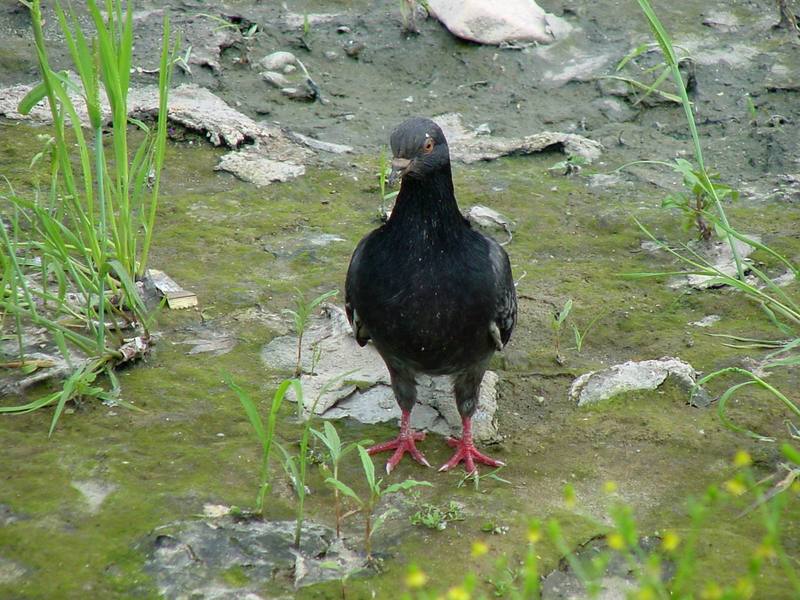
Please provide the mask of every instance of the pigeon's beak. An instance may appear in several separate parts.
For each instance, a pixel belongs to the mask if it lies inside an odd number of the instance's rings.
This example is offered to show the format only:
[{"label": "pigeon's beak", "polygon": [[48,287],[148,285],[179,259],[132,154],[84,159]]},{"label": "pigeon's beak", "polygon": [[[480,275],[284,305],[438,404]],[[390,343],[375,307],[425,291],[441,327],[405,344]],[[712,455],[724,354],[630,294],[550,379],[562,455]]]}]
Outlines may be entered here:
[{"label": "pigeon's beak", "polygon": [[394,186],[403,177],[410,167],[412,161],[404,158],[393,158],[391,165],[391,172],[388,179],[389,186]]}]

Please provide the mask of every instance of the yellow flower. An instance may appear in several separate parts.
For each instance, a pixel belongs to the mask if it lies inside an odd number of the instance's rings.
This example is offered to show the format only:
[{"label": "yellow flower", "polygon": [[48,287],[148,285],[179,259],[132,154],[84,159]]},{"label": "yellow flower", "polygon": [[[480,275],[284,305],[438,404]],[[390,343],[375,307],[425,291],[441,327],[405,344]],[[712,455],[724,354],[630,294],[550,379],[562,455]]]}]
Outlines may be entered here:
[{"label": "yellow flower", "polygon": [[745,493],[747,489],[744,483],[737,479],[731,479],[724,483],[725,487],[731,494],[735,496],[739,496]]},{"label": "yellow flower", "polygon": [[749,453],[743,450],[739,450],[735,455],[734,460],[734,466],[741,468],[742,467],[749,467],[752,463],[752,459]]},{"label": "yellow flower", "polygon": [[651,588],[642,588],[637,592],[636,597],[635,595],[636,600],[655,600],[656,597]]},{"label": "yellow flower", "polygon": [[472,545],[471,554],[473,558],[477,558],[482,556],[486,554],[489,550],[488,545],[481,541],[475,541]]},{"label": "yellow flower", "polygon": [[460,586],[456,586],[448,590],[447,596],[447,600],[470,600],[470,595],[464,588]]},{"label": "yellow flower", "polygon": [[717,584],[712,582],[708,582],[701,593],[701,600],[719,600],[723,595],[723,591],[721,587]]},{"label": "yellow flower", "polygon": [[740,597],[745,598],[749,598],[753,596],[755,589],[752,581],[748,578],[742,578],[737,581],[735,588]]},{"label": "yellow flower", "polygon": [[619,551],[625,549],[625,541],[622,535],[617,532],[613,532],[606,537],[607,543],[609,547],[615,550]]},{"label": "yellow flower", "polygon": [[427,575],[415,565],[411,565],[408,570],[405,580],[406,586],[411,589],[418,589],[424,587],[428,580]]},{"label": "yellow flower", "polygon": [[528,541],[533,544],[537,543],[542,539],[541,527],[538,522],[530,524],[528,531]]},{"label": "yellow flower", "polygon": [[775,558],[776,554],[774,549],[770,542],[762,542],[757,548],[754,555],[758,558],[769,558],[767,559]]},{"label": "yellow flower", "polygon": [[576,499],[574,487],[570,484],[567,484],[564,488],[564,501],[567,508],[574,508]]},{"label": "yellow flower", "polygon": [[675,551],[680,543],[680,538],[676,532],[670,530],[665,532],[662,541],[662,546],[665,551],[670,552]]},{"label": "yellow flower", "polygon": [[612,494],[616,492],[618,488],[616,482],[612,481],[606,481],[604,484],[603,488],[605,493],[608,494]]}]

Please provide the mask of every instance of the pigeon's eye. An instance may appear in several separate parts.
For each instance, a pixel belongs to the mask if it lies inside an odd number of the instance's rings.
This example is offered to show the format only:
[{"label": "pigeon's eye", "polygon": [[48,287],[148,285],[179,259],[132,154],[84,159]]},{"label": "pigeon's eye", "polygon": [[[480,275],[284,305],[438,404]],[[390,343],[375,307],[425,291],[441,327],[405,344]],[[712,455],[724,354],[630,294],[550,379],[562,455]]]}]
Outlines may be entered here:
[{"label": "pigeon's eye", "polygon": [[426,154],[430,153],[433,150],[434,146],[434,140],[431,138],[426,138],[426,139],[423,145],[423,152]]}]

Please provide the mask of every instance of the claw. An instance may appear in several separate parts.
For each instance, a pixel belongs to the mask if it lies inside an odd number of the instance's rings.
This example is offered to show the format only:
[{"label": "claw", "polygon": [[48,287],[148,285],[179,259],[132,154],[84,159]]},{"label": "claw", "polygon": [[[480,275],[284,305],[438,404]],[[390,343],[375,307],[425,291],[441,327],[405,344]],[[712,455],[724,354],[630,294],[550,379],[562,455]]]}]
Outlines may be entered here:
[{"label": "claw", "polygon": [[466,416],[463,420],[463,433],[461,439],[454,438],[450,438],[446,441],[451,447],[455,447],[456,451],[450,460],[439,469],[439,473],[453,468],[463,461],[465,465],[466,472],[471,475],[477,471],[475,464],[476,461],[480,463],[495,467],[505,466],[504,462],[492,458],[480,452],[475,448],[472,437],[471,426],[471,421]]},{"label": "claw", "polygon": [[372,455],[383,451],[394,450],[393,454],[387,462],[386,467],[387,474],[391,473],[400,461],[405,453],[408,452],[414,460],[427,467],[432,467],[424,456],[416,447],[415,443],[425,439],[425,432],[414,432],[409,428],[410,414],[404,411],[402,415],[401,422],[400,433],[397,438],[371,447],[367,450],[368,454]]}]

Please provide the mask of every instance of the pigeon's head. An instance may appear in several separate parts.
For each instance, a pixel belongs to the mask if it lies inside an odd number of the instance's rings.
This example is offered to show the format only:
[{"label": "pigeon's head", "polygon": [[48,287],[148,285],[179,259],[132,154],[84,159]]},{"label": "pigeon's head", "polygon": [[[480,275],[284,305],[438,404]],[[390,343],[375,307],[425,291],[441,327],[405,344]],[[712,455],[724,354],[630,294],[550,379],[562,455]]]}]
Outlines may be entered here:
[{"label": "pigeon's head", "polygon": [[415,117],[402,122],[391,134],[390,141],[393,157],[391,165],[392,170],[389,180],[392,184],[400,178],[410,177],[422,179],[450,164],[449,151],[445,137],[439,126],[430,119]]}]

